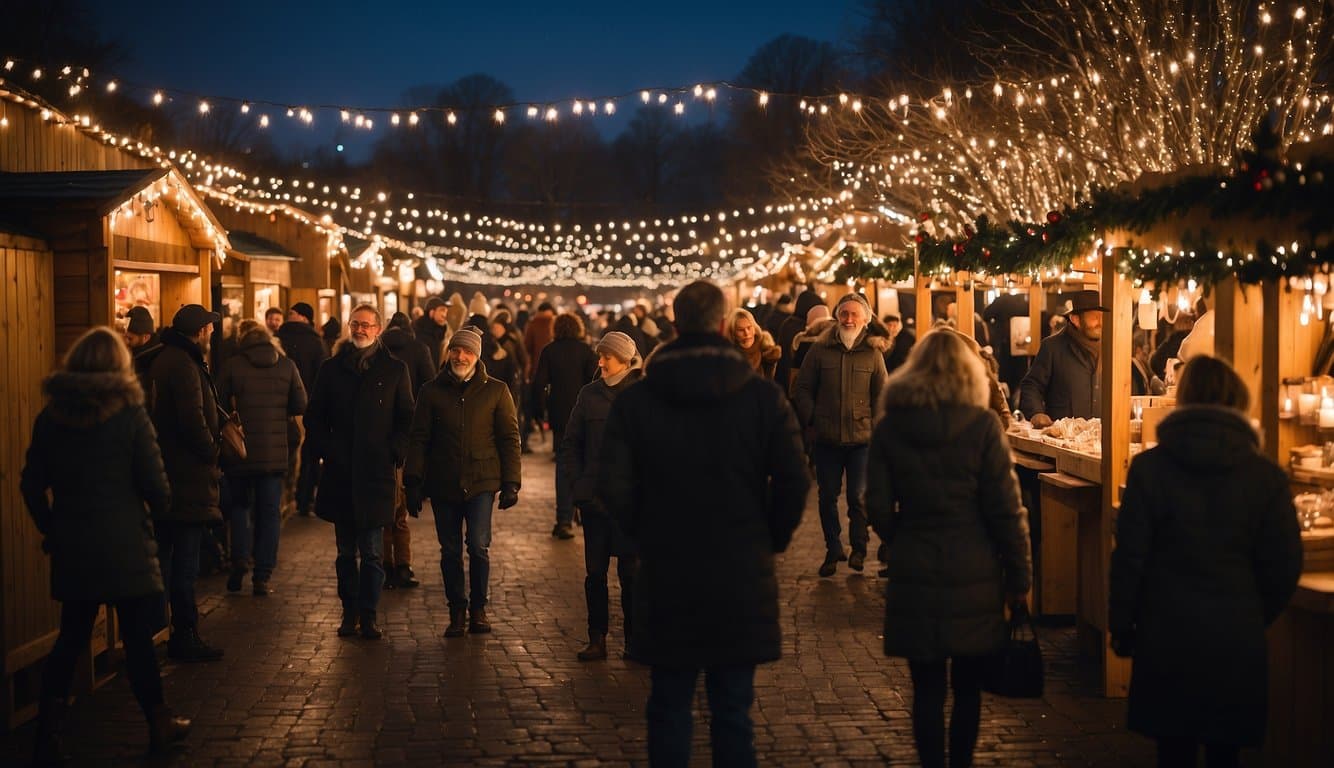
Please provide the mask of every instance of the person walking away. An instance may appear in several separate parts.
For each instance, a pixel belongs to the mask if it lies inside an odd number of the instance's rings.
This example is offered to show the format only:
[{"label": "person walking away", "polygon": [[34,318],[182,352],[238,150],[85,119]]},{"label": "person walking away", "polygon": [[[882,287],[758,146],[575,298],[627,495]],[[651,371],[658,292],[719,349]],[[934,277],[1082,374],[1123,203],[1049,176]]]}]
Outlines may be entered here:
[{"label": "person walking away", "polygon": [[378,603],[384,580],[383,556],[383,528],[394,521],[395,468],[403,463],[414,403],[408,367],[390,354],[380,341],[382,318],[373,306],[362,304],[350,313],[347,341],[320,368],[306,414],[307,434],[313,455],[325,463],[315,512],[320,518],[334,524],[337,554],[335,565],[343,617],[336,634],[349,638],[359,631],[364,639],[379,639],[383,634],[377,622]]},{"label": "person walking away", "polygon": [[954,699],[948,733],[950,767],[971,766],[979,727],[982,678],[988,657],[999,651],[1007,636],[1005,605],[1022,606],[1031,585],[1032,571],[1026,512],[1021,503],[1012,458],[999,418],[989,410],[990,388],[983,362],[956,331],[941,328],[923,336],[885,388],[883,414],[873,433],[868,464],[867,509],[876,532],[889,548],[884,637],[885,655],[907,659],[913,687],[912,721],[915,746],[923,768],[944,768],[946,762],[945,704],[947,668]]},{"label": "person walking away", "polygon": [[[598,369],[598,357],[586,342],[583,322],[579,314],[565,313],[557,317],[553,325],[554,339],[541,353],[532,382],[532,394],[537,397],[536,410],[547,413],[553,436],[553,459],[558,459],[567,423],[580,392],[594,377]],[[563,540],[572,539],[576,505],[573,495],[573,477],[566,472],[568,466],[558,463],[556,470],[556,514],[551,536]]]},{"label": "person walking away", "polygon": [[522,415],[521,433],[523,453],[529,453],[528,440],[536,419],[540,428],[541,414],[540,405],[542,397],[533,383],[537,372],[536,368],[540,360],[542,352],[554,339],[555,310],[552,304],[544,301],[539,305],[536,313],[530,318],[524,331],[524,345],[528,363],[525,373],[525,386],[529,388],[528,406]]},{"label": "person walking away", "polygon": [[[402,491],[402,467],[397,467],[395,481],[395,509],[393,523],[383,530],[383,561],[386,572],[384,585],[386,589],[415,588],[420,585],[411,566],[411,533],[407,522],[408,514],[405,497]],[[396,312],[381,337],[381,342],[389,352],[407,366],[414,402],[422,386],[436,376],[436,370],[428,346],[414,337],[411,322],[405,314]]]},{"label": "person walking away", "polygon": [[773,379],[782,351],[774,342],[770,332],[761,330],[755,319],[748,310],[738,309],[733,311],[729,317],[725,336],[736,345],[756,373],[765,378]]},{"label": "person walking away", "polygon": [[1185,364],[1177,391],[1177,407],[1158,427],[1158,445],[1139,454],[1130,465],[1119,515],[1110,572],[1109,628],[1114,652],[1133,659],[1128,706],[1127,728],[1157,740],[1160,767],[1194,766],[1202,746],[1209,768],[1238,765],[1241,747],[1260,747],[1265,739],[1268,686],[1266,628],[1280,615],[1294,593],[1303,564],[1300,536],[1287,473],[1261,452],[1258,435],[1248,419],[1249,394],[1245,383],[1224,361],[1200,355]]},{"label": "person walking away", "polygon": [[588,613],[589,644],[576,655],[581,662],[606,659],[609,627],[609,596],[607,579],[611,558],[616,556],[627,658],[637,658],[631,649],[634,581],[638,566],[637,554],[615,520],[609,516],[597,493],[597,479],[601,461],[603,429],[612,404],[618,395],[642,377],[641,362],[632,338],[624,334],[613,332],[603,335],[596,349],[601,377],[581,388],[559,444],[559,470],[570,480],[573,498],[580,511],[584,526],[585,558],[585,594]]},{"label": "person walking away", "polygon": [[[817,479],[820,516],[827,552],[817,574],[822,577],[833,576],[838,562],[847,561],[851,569],[862,572],[869,540],[864,502],[868,445],[870,441],[874,413],[886,380],[883,354],[888,340],[867,330],[872,315],[866,299],[853,291],[840,299],[835,308],[835,323],[813,343],[801,365],[794,388],[793,401],[800,422],[809,433]],[[846,554],[841,543],[841,527],[838,516],[838,499],[846,474],[847,488],[846,497],[851,555]]]},{"label": "person walking away", "polygon": [[61,603],[60,631],[43,669],[34,754],[35,765],[57,765],[69,760],[61,741],[75,667],[88,645],[100,604],[114,606],[121,631],[130,685],[149,726],[150,747],[155,753],[186,736],[192,723],[175,715],[165,703],[152,637],[163,591],[162,575],[155,553],[152,517],[165,515],[171,497],[157,441],[127,347],[113,330],[103,326],[88,330],[71,347],[60,368],[43,382],[47,403],[35,421],[20,481],[21,493],[51,561],[51,598]]},{"label": "person walking away", "polygon": [[697,679],[703,670],[710,709],[714,766],[757,766],[751,718],[755,665],[779,659],[782,647],[774,555],[785,550],[801,518],[809,487],[796,419],[780,387],[755,375],[739,352],[723,336],[725,300],[720,288],[699,280],[679,290],[673,305],[679,338],[660,347],[649,361],[643,381],[625,390],[613,401],[603,433],[598,493],[607,510],[640,552],[640,568],[635,582],[631,646],[640,659],[651,666],[652,687],[646,709],[649,759],[652,766],[686,767],[690,757],[692,706]]},{"label": "person walking away", "polygon": [[230,492],[230,508],[226,510],[231,536],[231,571],[226,585],[228,592],[239,592],[245,575],[249,570],[252,547],[254,558],[252,595],[262,597],[271,594],[269,583],[277,564],[281,523],[281,504],[284,476],[288,466],[289,444],[288,423],[306,410],[307,396],[295,364],[279,352],[269,331],[263,326],[257,326],[241,336],[239,354],[228,361],[219,372],[217,384],[218,397],[225,410],[238,412],[246,437],[247,457],[240,462],[224,467]]},{"label": "person walking away", "polygon": [[[466,628],[475,635],[493,630],[487,613],[493,504],[504,510],[516,505],[521,482],[519,428],[514,404],[505,383],[489,378],[481,358],[481,333],[466,327],[452,335],[446,351],[446,368],[424,388],[413,418],[403,479],[410,513],[417,516],[425,499],[430,498],[441,552],[441,570],[451,616],[444,637],[461,637]],[[469,560],[469,579],[465,588],[463,555],[465,541]]]},{"label": "person walking away", "polygon": [[449,304],[439,296],[432,296],[426,302],[423,316],[412,323],[412,332],[428,349],[433,372],[438,371],[442,363],[441,357],[445,340],[453,328],[447,323],[447,315],[449,311]]},{"label": "person walking away", "polygon": [[213,661],[222,658],[222,650],[207,645],[199,635],[194,583],[199,573],[201,544],[207,524],[222,521],[219,505],[219,410],[211,377],[206,362],[213,327],[221,317],[197,304],[188,304],[176,312],[171,327],[163,330],[161,337],[164,348],[155,359],[150,372],[154,394],[152,416],[171,490],[171,503],[153,520],[163,581],[170,606],[172,631],[168,644],[168,657],[180,661]]}]

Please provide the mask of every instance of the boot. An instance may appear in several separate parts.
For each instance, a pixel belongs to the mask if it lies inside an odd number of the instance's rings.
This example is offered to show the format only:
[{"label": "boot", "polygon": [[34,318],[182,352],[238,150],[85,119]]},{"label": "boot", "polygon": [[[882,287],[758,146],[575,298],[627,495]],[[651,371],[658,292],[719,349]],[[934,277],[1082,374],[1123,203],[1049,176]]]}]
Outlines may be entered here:
[{"label": "boot", "polygon": [[168,642],[168,658],[183,662],[208,662],[220,660],[224,654],[223,650],[207,645],[198,634],[197,628],[174,632]]},{"label": "boot", "polygon": [[337,636],[342,637],[350,637],[357,634],[357,618],[355,613],[345,611],[340,625],[337,630]]},{"label": "boot", "polygon": [[149,719],[150,753],[159,754],[167,749],[173,744],[182,740],[187,736],[191,727],[191,720],[183,717],[176,716],[169,706],[160,703],[154,710]]},{"label": "boot", "polygon": [[864,552],[859,550],[854,549],[851,554],[848,561],[849,568],[855,571],[859,572],[863,571],[866,556]]},{"label": "boot", "polygon": [[383,634],[376,621],[376,617],[374,612],[362,614],[360,622],[360,631],[362,638],[370,640],[377,640],[381,638]]},{"label": "boot", "polygon": [[65,764],[71,757],[65,751],[61,742],[61,736],[68,709],[68,699],[52,697],[42,697],[39,703],[38,723],[35,738],[33,762],[38,766],[52,766]]},{"label": "boot", "polygon": [[252,581],[252,595],[258,597],[266,597],[272,594],[273,591],[267,580],[262,581],[258,580]]},{"label": "boot", "polygon": [[247,571],[243,568],[233,568],[228,577],[226,584],[226,588],[228,592],[233,593],[239,592],[242,588],[243,579]]},{"label": "boot", "polygon": [[454,608],[450,607],[450,622],[444,633],[444,637],[448,638],[461,637],[465,634],[466,609],[462,608]]},{"label": "boot", "polygon": [[819,577],[828,577],[834,575],[838,562],[846,560],[846,556],[841,552],[836,553],[830,552],[826,556],[818,570]]},{"label": "boot", "polygon": [[407,589],[415,588],[420,586],[420,582],[415,578],[415,574],[409,564],[401,564],[395,569],[397,578],[397,583],[399,587]]},{"label": "boot", "polygon": [[605,633],[590,633],[590,638],[587,647],[577,653],[578,660],[583,662],[592,661],[603,660],[607,658],[607,650]]},{"label": "boot", "polygon": [[552,537],[562,540],[568,540],[574,538],[574,535],[571,523],[560,522],[555,524],[552,531]]},{"label": "boot", "polygon": [[477,608],[472,610],[470,618],[469,631],[473,634],[486,634],[492,632],[492,627],[488,619],[485,608]]}]

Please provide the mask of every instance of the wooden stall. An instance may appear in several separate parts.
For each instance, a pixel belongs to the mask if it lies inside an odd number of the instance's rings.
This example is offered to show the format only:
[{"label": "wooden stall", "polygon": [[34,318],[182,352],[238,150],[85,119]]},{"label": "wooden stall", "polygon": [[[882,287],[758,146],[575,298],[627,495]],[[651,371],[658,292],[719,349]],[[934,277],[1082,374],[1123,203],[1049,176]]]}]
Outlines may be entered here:
[{"label": "wooden stall", "polygon": [[291,287],[291,265],[299,258],[281,245],[250,232],[233,229],[228,234],[232,249],[229,253],[229,263],[219,275],[222,300],[226,310],[224,322],[229,317],[233,324],[244,318],[263,319],[268,308],[274,307],[286,310],[289,306],[288,298]]}]

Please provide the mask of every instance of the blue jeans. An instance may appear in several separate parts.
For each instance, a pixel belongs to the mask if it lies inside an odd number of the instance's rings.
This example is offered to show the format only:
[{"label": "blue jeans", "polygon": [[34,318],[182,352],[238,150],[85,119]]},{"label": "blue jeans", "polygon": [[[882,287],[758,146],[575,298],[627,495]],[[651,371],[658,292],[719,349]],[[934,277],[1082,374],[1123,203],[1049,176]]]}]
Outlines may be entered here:
[{"label": "blue jeans", "polygon": [[[712,764],[716,767],[745,768],[757,765],[753,735],[753,726],[749,712],[753,702],[754,665],[730,665],[704,669],[706,689],[711,715]],[[652,687],[646,710],[648,733],[649,763],[655,768],[685,768],[689,763],[693,725],[691,707],[700,670],[695,668],[680,669],[654,666],[651,671]]]},{"label": "blue jeans", "polygon": [[158,549],[157,554],[161,568],[166,600],[171,610],[171,624],[174,632],[193,630],[197,626],[198,616],[195,593],[195,584],[199,569],[200,549],[205,524],[175,521],[154,521],[154,531]]},{"label": "blue jeans", "polygon": [[[382,561],[383,528],[378,527],[363,529],[351,524],[335,524],[337,556],[335,565],[338,583],[338,593],[342,603],[345,617],[358,616],[363,620],[374,620],[385,576]],[[360,568],[357,560],[360,555]]]},{"label": "blue jeans", "polygon": [[254,567],[254,582],[268,582],[275,568],[278,551],[284,477],[280,474],[229,476],[231,503],[227,510],[231,541],[231,559],[233,571],[248,569],[253,547]]},{"label": "blue jeans", "polygon": [[865,554],[869,538],[865,501],[866,479],[869,449],[868,445],[844,446],[816,443],[813,450],[818,490],[818,507],[827,553],[842,553],[841,530],[838,513],[838,500],[846,472],[847,484],[847,501],[850,543],[853,550]]},{"label": "blue jeans", "polygon": [[[487,604],[489,577],[489,548],[492,537],[492,512],[496,493],[483,493],[462,502],[450,502],[432,497],[432,507],[441,554],[440,565],[449,608],[481,610]],[[462,559],[465,541],[463,529],[466,522],[466,547],[469,560],[469,575],[470,595],[465,592],[463,563]]]}]

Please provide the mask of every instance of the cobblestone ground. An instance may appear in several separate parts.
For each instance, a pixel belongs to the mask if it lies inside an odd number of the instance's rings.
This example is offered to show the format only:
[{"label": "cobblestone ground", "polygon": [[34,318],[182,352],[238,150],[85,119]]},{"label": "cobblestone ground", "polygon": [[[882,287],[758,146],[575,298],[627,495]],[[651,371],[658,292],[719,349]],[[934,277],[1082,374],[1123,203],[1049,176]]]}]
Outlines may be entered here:
[{"label": "cobblestone ground", "polygon": [[[526,457],[520,505],[495,515],[490,635],[442,640],[447,614],[429,510],[411,524],[420,589],[385,592],[381,605],[382,642],[335,637],[340,615],[332,564],[333,528],[315,519],[293,518],[285,527],[272,597],[226,596],[221,576],[200,583],[203,636],[227,650],[224,662],[198,665],[163,664],[167,700],[196,723],[184,749],[166,764],[187,766],[554,765],[646,765],[643,708],[648,689],[648,670],[618,659],[583,665],[574,659],[585,638],[581,540],[553,541],[553,469],[548,448],[535,441],[537,453]],[[880,653],[883,600],[873,561],[864,576],[844,569],[829,580],[815,576],[823,546],[812,502],[791,550],[780,562],[785,658],[758,671],[754,715],[762,766],[915,765],[909,714],[911,692],[906,665]],[[1124,703],[1095,695],[1093,666],[1075,659],[1073,632],[1047,629],[1048,695],[1038,702],[986,698],[976,764],[983,766],[1131,766],[1152,764],[1150,743],[1123,730]],[[118,679],[74,704],[69,743],[79,765],[141,764],[147,735],[125,681]],[[18,764],[29,755],[31,724],[0,740],[0,763]],[[707,722],[697,724],[694,764],[708,765]],[[611,641],[619,651],[619,626]]]}]

